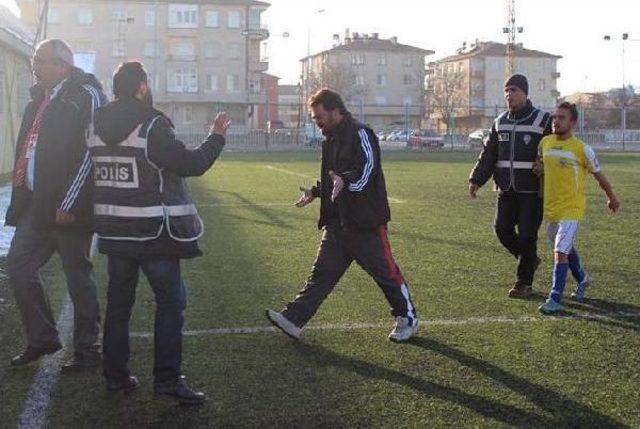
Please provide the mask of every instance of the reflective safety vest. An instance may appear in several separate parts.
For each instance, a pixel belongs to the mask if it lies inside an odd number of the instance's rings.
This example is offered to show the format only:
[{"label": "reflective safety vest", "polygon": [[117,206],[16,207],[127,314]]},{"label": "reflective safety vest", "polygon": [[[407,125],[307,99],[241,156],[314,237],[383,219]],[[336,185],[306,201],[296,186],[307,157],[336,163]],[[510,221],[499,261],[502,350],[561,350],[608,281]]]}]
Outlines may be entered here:
[{"label": "reflective safety vest", "polygon": [[495,119],[494,127],[498,135],[498,158],[494,174],[494,179],[499,189],[506,191],[510,189],[518,192],[529,193],[537,193],[539,189],[539,179],[533,172],[533,165],[538,153],[538,147],[550,119],[550,113],[534,108],[528,116],[519,120],[511,119],[506,111]]},{"label": "reflective safety vest", "polygon": [[97,233],[101,239],[112,240],[146,241],[158,238],[165,231],[175,241],[194,241],[203,235],[203,225],[188,190],[185,179],[154,164],[148,157],[148,138],[149,131],[161,116],[157,116],[143,124],[139,125],[124,141],[118,144],[107,145],[97,135],[88,140],[88,144],[94,167],[94,213]]}]

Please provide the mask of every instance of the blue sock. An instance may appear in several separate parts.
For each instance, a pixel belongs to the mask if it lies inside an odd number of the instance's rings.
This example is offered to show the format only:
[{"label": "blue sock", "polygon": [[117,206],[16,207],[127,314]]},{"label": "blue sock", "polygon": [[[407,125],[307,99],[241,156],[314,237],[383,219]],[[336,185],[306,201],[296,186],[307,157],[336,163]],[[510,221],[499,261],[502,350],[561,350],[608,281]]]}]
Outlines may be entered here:
[{"label": "blue sock", "polygon": [[585,273],[580,263],[579,255],[575,249],[572,249],[571,253],[568,255],[568,259],[569,267],[571,271],[574,278],[579,284],[583,282],[585,278]]},{"label": "blue sock", "polygon": [[553,285],[549,297],[553,300],[558,303],[561,301],[566,282],[566,279],[569,267],[569,264],[565,263],[555,263],[553,273],[553,280],[552,278]]}]

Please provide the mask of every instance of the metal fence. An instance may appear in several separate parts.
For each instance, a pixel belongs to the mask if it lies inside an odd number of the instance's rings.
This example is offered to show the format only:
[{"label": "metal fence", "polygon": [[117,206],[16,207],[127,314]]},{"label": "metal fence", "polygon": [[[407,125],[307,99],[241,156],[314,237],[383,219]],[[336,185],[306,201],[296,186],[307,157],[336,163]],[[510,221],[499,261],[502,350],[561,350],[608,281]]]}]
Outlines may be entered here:
[{"label": "metal fence", "polygon": [[[483,142],[477,138],[480,131],[490,128],[496,113],[501,111],[497,106],[482,108],[474,108],[476,112],[483,109],[484,114],[466,118],[454,115],[447,121],[443,121],[442,116],[434,113],[435,109],[431,106],[432,114],[426,113],[423,106],[400,106],[360,105],[354,115],[359,120],[372,127],[379,136],[383,149],[428,150],[479,150]],[[580,107],[576,135],[590,145],[599,150],[622,151],[640,151],[640,107],[618,108],[606,108]],[[254,129],[236,125],[230,130],[227,140],[227,150],[307,150],[317,148],[323,137],[318,129],[314,127],[310,119],[300,118],[298,122],[303,126],[296,128],[282,128],[283,122],[277,121],[280,126]],[[183,128],[178,127],[178,137],[189,145],[196,145],[206,137],[207,126],[203,124],[195,127]],[[427,142],[415,136],[429,134]],[[542,110],[552,111],[553,107]],[[352,111],[353,105],[347,107]]]}]

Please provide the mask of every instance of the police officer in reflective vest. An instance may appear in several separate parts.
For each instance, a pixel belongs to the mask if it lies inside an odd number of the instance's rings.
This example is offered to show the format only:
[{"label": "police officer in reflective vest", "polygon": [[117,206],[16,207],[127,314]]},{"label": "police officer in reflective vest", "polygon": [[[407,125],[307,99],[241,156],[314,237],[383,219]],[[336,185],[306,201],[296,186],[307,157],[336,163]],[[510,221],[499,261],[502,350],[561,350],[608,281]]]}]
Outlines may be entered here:
[{"label": "police officer in reflective vest", "polygon": [[94,208],[99,250],[108,256],[108,271],[109,277],[103,347],[103,371],[108,391],[131,391],[140,384],[129,370],[129,324],[140,269],[145,274],[154,292],[156,301],[154,379],[155,395],[175,397],[182,403],[200,404],[206,399],[205,394],[189,388],[181,371],[183,313],[186,303],[186,292],[180,270],[180,260],[202,255],[196,242],[203,233],[203,225],[187,189],[185,177],[202,175],[211,167],[222,151],[229,122],[226,113],[218,114],[208,136],[200,146],[191,150],[176,138],[171,121],[161,112],[152,107],[151,91],[147,84],[147,74],[142,64],[134,62],[120,64],[114,74],[113,89],[115,100],[98,111],[95,120],[95,136],[89,143],[95,173]]},{"label": "police officer in reflective vest", "polygon": [[534,274],[540,262],[537,253],[537,235],[542,219],[542,201],[539,194],[540,183],[533,171],[533,164],[536,158],[539,143],[542,138],[551,133],[551,119],[550,114],[534,107],[528,97],[528,83],[526,77],[516,73],[506,81],[504,89],[508,110],[497,117],[478,160],[469,177],[469,195],[475,199],[477,191],[493,176],[498,191],[497,212],[495,223],[495,231],[503,246],[519,261],[517,271],[517,280],[509,292],[509,298],[526,298],[531,296]]}]

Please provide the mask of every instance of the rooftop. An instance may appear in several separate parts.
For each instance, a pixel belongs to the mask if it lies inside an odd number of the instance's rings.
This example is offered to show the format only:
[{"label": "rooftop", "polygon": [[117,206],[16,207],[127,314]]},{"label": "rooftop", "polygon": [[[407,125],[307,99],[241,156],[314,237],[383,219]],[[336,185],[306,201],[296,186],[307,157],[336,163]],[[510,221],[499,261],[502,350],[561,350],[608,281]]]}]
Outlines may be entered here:
[{"label": "rooftop", "polygon": [[[455,61],[475,57],[502,57],[506,56],[507,45],[502,43],[494,42],[476,42],[467,49],[463,48],[457,54],[443,58],[437,61],[438,63]],[[515,48],[515,53],[516,57],[527,57],[550,58],[560,59],[562,56],[535,50],[527,49],[518,44]]]},{"label": "rooftop", "polygon": [[0,5],[0,42],[5,44],[14,50],[26,56],[31,56],[33,51],[32,43],[33,39],[33,35],[22,25],[18,17],[15,16],[9,9],[4,6]]},{"label": "rooftop", "polygon": [[[412,53],[424,55],[433,55],[435,51],[420,48],[399,43],[397,37],[392,37],[388,39],[381,39],[378,33],[366,34],[354,33],[344,38],[343,42],[332,48],[309,56],[312,57],[328,53],[356,51],[375,51]],[[302,60],[309,58],[305,56]]]}]

